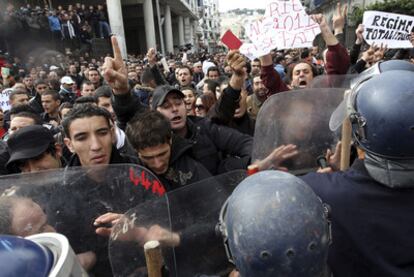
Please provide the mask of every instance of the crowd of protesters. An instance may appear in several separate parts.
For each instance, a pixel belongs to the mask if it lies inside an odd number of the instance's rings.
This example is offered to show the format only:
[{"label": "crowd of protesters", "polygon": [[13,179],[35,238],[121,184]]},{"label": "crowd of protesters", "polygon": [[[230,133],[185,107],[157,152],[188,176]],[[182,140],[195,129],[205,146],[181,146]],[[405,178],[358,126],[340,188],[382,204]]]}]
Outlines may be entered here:
[{"label": "crowd of protesters", "polygon": [[[355,45],[348,51],[343,45],[343,32],[345,17],[339,13],[334,19],[332,31],[323,15],[313,15],[313,19],[319,24],[326,49],[315,46],[309,49],[276,50],[250,62],[237,51],[202,54],[186,51],[165,57],[158,57],[155,49],[149,49],[145,56],[129,55],[127,60],[121,59],[116,39],[112,38],[116,58],[104,57],[96,60],[84,55],[78,56],[63,54],[48,58],[29,57],[24,61],[7,53],[6,47],[0,54],[1,77],[0,82],[2,95],[7,94],[10,106],[1,111],[0,130],[1,137],[0,172],[3,175],[74,166],[88,166],[97,164],[135,162],[146,167],[157,175],[168,191],[208,177],[235,169],[244,169],[251,163],[255,162],[260,169],[279,167],[281,161],[297,153],[297,147],[285,144],[262,161],[251,161],[252,141],[255,130],[255,120],[264,102],[272,95],[285,91],[311,87],[313,79],[320,74],[340,75],[361,73],[377,62],[392,59],[403,59],[413,62],[414,54],[412,49],[397,51],[388,51],[385,45],[365,45],[363,38],[363,26],[357,27]],[[109,37],[110,31],[105,8],[99,4],[97,8],[77,4],[66,9],[59,7],[55,10],[26,7],[19,9],[9,6],[2,23],[14,21],[15,28],[49,28],[56,41],[63,39],[66,47],[73,49],[80,46],[78,42],[96,37]],[[90,271],[95,266],[96,256],[92,263],[89,255],[99,255],[90,251],[83,253],[75,249],[83,266]],[[39,153],[29,150],[40,144],[52,145],[52,151],[48,148]],[[45,128],[29,127],[42,124]],[[414,47],[414,33],[410,39]],[[21,141],[25,139],[29,141],[26,146]]]},{"label": "crowd of protesters", "polygon": [[96,6],[77,3],[74,5],[69,5],[65,7],[59,5],[56,8],[35,6],[28,4],[26,6],[16,7],[12,4],[7,4],[0,17],[0,44],[6,52],[12,52],[16,42],[13,38],[17,34],[21,34],[28,38],[32,38],[36,40],[51,39],[56,50],[69,52],[78,49],[81,53],[90,51],[92,38],[108,38],[111,33],[106,6],[102,4]]}]

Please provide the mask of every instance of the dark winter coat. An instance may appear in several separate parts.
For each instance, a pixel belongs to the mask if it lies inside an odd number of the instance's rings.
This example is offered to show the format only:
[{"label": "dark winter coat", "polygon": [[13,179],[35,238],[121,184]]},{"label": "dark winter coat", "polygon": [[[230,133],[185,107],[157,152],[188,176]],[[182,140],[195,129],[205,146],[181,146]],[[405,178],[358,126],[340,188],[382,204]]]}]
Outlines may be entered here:
[{"label": "dark winter coat", "polygon": [[211,175],[207,169],[200,163],[195,160],[191,157],[192,149],[192,145],[186,140],[182,138],[177,136],[173,136],[171,148],[171,154],[169,162],[169,167],[166,173],[162,175],[156,175],[160,180],[166,189],[168,191],[190,184],[195,183],[207,178],[211,177]]},{"label": "dark winter coat", "polygon": [[[199,162],[208,169],[210,173],[214,175],[236,169],[245,169],[250,162],[253,140],[251,136],[243,134],[231,128],[212,123],[209,119],[191,116],[187,116],[187,133],[186,138],[192,145],[192,155],[195,160]],[[126,124],[136,113],[145,112],[146,108],[141,104],[138,98],[131,93],[125,95],[113,97],[113,107],[121,126],[126,126]]]},{"label": "dark winter coat", "polygon": [[350,169],[344,172],[337,172],[330,174],[309,173],[301,178],[310,185],[323,202],[328,203],[331,209],[333,243],[329,250],[328,263],[335,277],[352,276],[414,276],[414,257],[409,249],[414,249],[414,219],[413,215],[414,207],[414,188],[406,189],[391,189],[374,180],[369,174],[362,160],[356,160]]}]

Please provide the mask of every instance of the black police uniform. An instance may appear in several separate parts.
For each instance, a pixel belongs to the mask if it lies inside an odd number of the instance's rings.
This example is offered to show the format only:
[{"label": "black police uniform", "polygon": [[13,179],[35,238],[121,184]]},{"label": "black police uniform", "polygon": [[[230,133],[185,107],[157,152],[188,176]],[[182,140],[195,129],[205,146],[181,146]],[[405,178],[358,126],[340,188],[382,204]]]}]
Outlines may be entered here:
[{"label": "black police uniform", "polygon": [[414,247],[414,188],[398,189],[391,189],[374,180],[368,173],[362,160],[356,160],[350,169],[344,172],[337,172],[330,174],[309,173],[301,178],[312,187],[316,194],[320,196],[322,201],[330,205],[332,220],[332,236],[333,242],[330,248],[328,263],[335,277],[347,276],[351,277],[362,276],[414,276],[414,256],[411,251]]}]

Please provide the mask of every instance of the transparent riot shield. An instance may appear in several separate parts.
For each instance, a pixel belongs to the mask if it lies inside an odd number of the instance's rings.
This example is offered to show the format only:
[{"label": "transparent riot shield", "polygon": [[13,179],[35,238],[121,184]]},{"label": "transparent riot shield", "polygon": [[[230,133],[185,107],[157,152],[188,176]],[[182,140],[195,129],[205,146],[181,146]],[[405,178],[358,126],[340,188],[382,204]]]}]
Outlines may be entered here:
[{"label": "transparent riot shield", "polygon": [[96,262],[89,265],[91,274],[95,276],[112,276],[108,255],[108,240],[110,229],[107,236],[97,234],[96,229],[101,228],[110,228],[111,222],[97,224],[95,220],[102,215],[109,213],[124,213],[130,209],[146,201],[164,196],[166,191],[159,180],[148,170],[140,166],[129,164],[120,164],[95,167],[75,167],[35,173],[4,176],[0,178],[0,217],[6,220],[10,226],[0,224],[2,229],[0,233],[16,235],[24,237],[38,233],[56,231],[66,236],[71,246],[80,259],[90,260],[96,257]]},{"label": "transparent riot shield", "polygon": [[285,162],[282,166],[287,167],[293,174],[301,174],[314,170],[317,166],[316,160],[318,156],[324,154],[328,148],[334,148],[338,140],[338,136],[329,129],[329,120],[332,112],[343,99],[344,89],[304,89],[284,92],[271,96],[263,105],[257,117],[252,157],[253,160],[263,159],[267,156],[277,147],[282,145],[293,144],[297,145],[299,151],[299,155]]},{"label": "transparent riot shield", "polygon": [[348,89],[352,87],[354,80],[360,75],[356,74],[345,74],[343,75],[320,75],[315,77],[312,81],[309,88],[341,88]]},{"label": "transparent riot shield", "polygon": [[[228,262],[222,238],[215,232],[221,208],[234,189],[246,176],[245,170],[239,170],[210,178],[167,193],[164,197],[152,200],[139,205],[127,212],[113,229],[109,246],[111,263],[115,276],[147,276],[147,272],[143,246],[147,241],[156,240],[160,242],[165,265],[168,272],[167,276],[191,276],[212,275],[218,276],[228,274],[232,265]],[[121,251],[126,244],[136,249],[140,253]]]}]

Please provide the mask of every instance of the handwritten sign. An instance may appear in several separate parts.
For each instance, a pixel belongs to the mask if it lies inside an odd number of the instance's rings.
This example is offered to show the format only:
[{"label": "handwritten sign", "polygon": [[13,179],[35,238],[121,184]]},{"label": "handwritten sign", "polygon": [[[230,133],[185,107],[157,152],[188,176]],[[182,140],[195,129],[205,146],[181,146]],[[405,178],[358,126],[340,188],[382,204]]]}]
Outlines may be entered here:
[{"label": "handwritten sign", "polygon": [[364,38],[368,44],[386,44],[388,48],[412,48],[413,46],[409,40],[410,33],[414,26],[414,17],[392,13],[381,12],[377,11],[365,11],[363,18],[363,24],[365,28],[364,33]]},{"label": "handwritten sign", "polygon": [[12,89],[4,89],[0,94],[0,106],[4,112],[10,109],[11,107],[9,101],[9,96],[12,91]]},{"label": "handwritten sign", "polygon": [[135,186],[141,185],[143,187],[147,190],[151,190],[153,194],[158,194],[159,196],[163,196],[166,192],[164,187],[163,186],[159,181],[155,179],[151,179],[146,176],[146,172],[142,170],[140,176],[136,175],[134,168],[130,168],[129,173],[129,177],[131,181],[134,185]]},{"label": "handwritten sign", "polygon": [[269,51],[259,49],[255,44],[251,43],[245,43],[239,48],[240,52],[252,61],[256,58],[258,58],[265,55],[269,53]]},{"label": "handwritten sign", "polygon": [[311,47],[314,37],[320,33],[319,25],[308,16],[299,0],[290,0],[286,1],[280,0],[268,0],[265,11],[265,15],[261,19],[252,21],[245,25],[246,34],[259,51],[257,52],[252,51],[255,56],[263,52],[269,53],[273,48],[281,49]]}]

